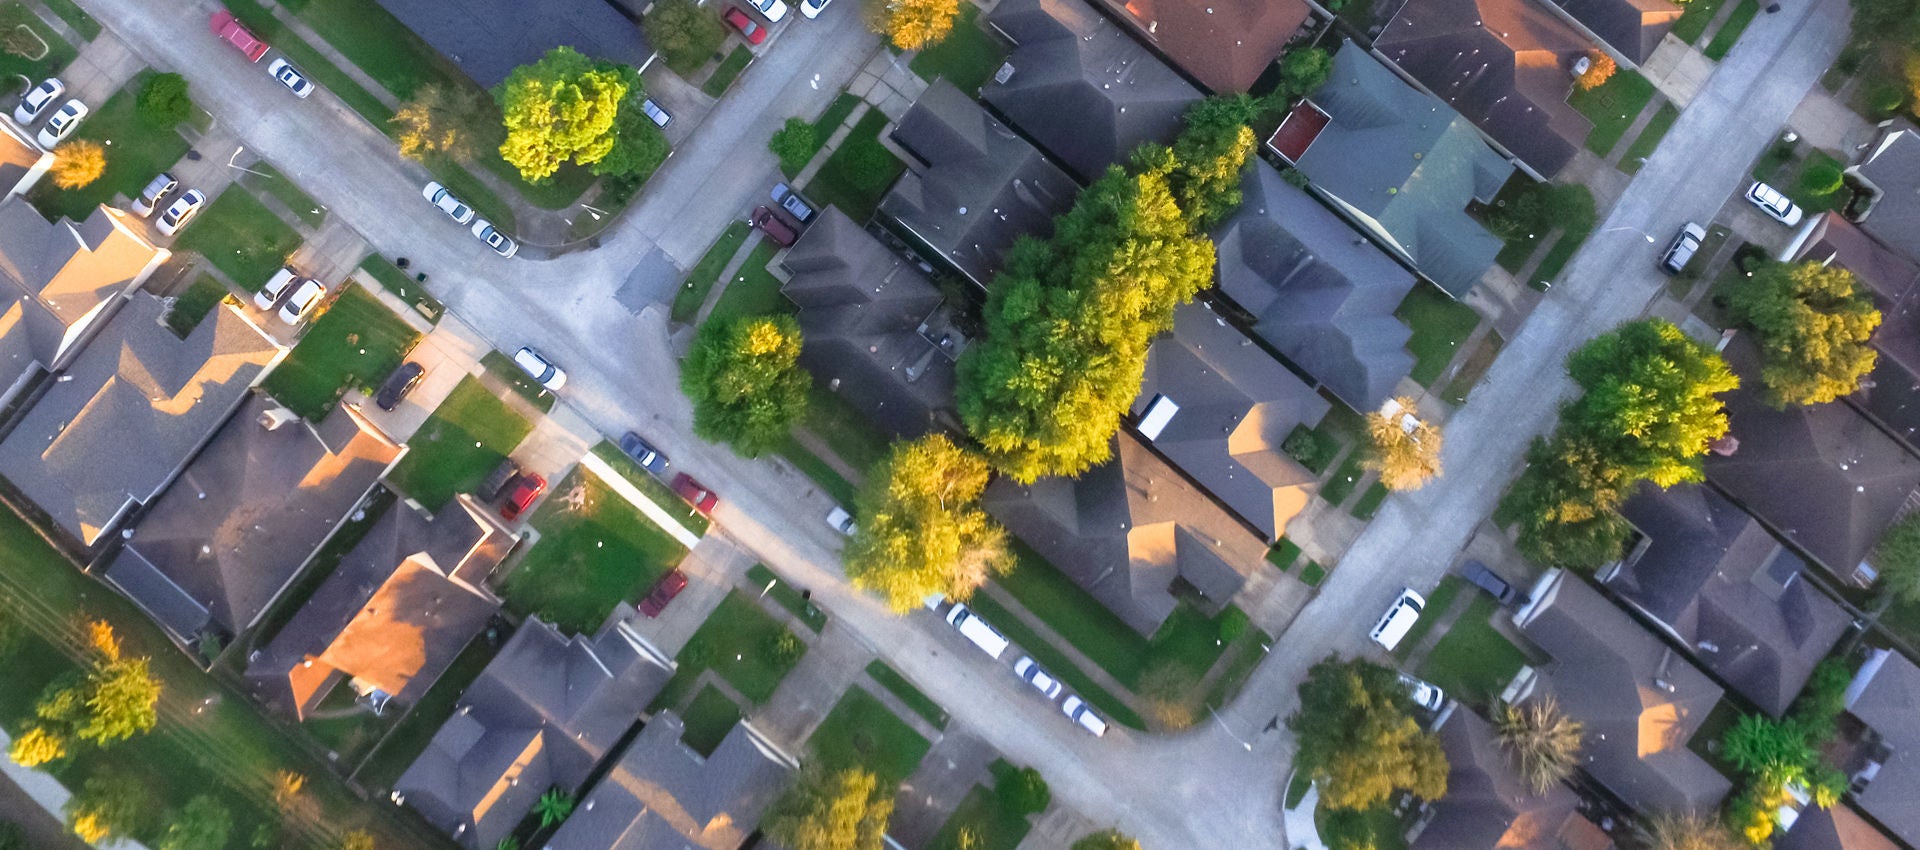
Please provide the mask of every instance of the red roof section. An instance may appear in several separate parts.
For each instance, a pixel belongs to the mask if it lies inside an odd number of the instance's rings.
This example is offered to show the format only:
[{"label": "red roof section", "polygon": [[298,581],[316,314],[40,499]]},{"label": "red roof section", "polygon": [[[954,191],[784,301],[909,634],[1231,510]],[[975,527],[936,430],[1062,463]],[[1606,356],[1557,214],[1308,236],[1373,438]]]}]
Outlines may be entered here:
[{"label": "red roof section", "polygon": [[1267,142],[1268,146],[1291,164],[1296,163],[1329,123],[1329,117],[1309,101],[1303,101],[1294,106]]}]

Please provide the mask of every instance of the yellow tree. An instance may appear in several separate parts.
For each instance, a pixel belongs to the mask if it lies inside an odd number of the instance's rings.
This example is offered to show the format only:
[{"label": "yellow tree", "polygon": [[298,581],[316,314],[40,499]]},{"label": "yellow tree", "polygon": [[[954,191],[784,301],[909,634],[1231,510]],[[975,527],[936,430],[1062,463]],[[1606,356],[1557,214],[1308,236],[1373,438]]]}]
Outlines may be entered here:
[{"label": "yellow tree", "polygon": [[792,850],[882,850],[897,788],[881,783],[873,773],[855,768],[831,773],[810,770],[774,805],[766,818],[767,835]]},{"label": "yellow tree", "polygon": [[91,184],[101,176],[106,165],[106,153],[103,146],[97,142],[89,140],[77,140],[60,146],[54,150],[55,159],[51,171],[56,186],[63,189],[78,189]]},{"label": "yellow tree", "polygon": [[894,46],[902,50],[917,50],[942,41],[950,32],[959,9],[959,0],[888,0],[869,4],[865,7],[867,23],[874,32],[888,37]]},{"label": "yellow tree", "polygon": [[630,91],[637,91],[638,75],[630,68],[595,62],[569,47],[556,47],[537,62],[516,68],[497,90],[506,134],[499,150],[502,158],[517,168],[524,179],[535,182],[552,176],[565,161],[589,166],[606,156],[618,141],[615,120]]},{"label": "yellow tree", "polygon": [[1366,467],[1379,472],[1382,484],[1394,491],[1418,490],[1425,482],[1441,473],[1442,436],[1437,426],[1415,417],[1412,399],[1402,397],[1394,399],[1381,409],[1367,416],[1367,430],[1373,451],[1363,462]]},{"label": "yellow tree", "polygon": [[846,572],[856,585],[882,595],[895,612],[909,612],[930,594],[939,593],[955,598],[967,598],[990,574],[1003,573],[1013,566],[1004,529],[978,505],[989,479],[988,462],[978,454],[955,445],[947,436],[937,434],[909,443],[897,444],[869,481],[859,503],[861,518],[844,556]]},{"label": "yellow tree", "polygon": [[1851,394],[1875,366],[1877,353],[1869,341],[1883,318],[1850,270],[1809,262],[1796,265],[1768,263],[1728,296],[1734,318],[1751,328],[1762,351],[1762,377],[1768,400],[1776,406],[1822,404]]},{"label": "yellow tree", "polygon": [[400,153],[407,158],[422,161],[432,154],[442,154],[461,161],[469,160],[484,146],[498,143],[499,109],[477,90],[430,83],[419,87],[413,98],[402,104],[391,119]]},{"label": "yellow tree", "polygon": [[18,764],[27,767],[36,767],[65,757],[68,753],[67,742],[59,733],[36,724],[14,740],[9,752],[9,757]]},{"label": "yellow tree", "polygon": [[1583,91],[1595,89],[1607,82],[1617,71],[1617,66],[1614,60],[1604,52],[1595,50],[1589,55],[1590,64],[1587,70],[1576,79],[1576,85]]}]

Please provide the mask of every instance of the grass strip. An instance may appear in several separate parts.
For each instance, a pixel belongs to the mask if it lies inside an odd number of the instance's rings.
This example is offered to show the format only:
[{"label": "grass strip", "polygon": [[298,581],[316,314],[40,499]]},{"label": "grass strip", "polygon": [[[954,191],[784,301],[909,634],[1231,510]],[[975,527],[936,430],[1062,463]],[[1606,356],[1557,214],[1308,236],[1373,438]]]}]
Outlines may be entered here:
[{"label": "grass strip", "polygon": [[1136,729],[1146,728],[1143,719],[1122,700],[1097,684],[1063,653],[1045,640],[1009,610],[984,594],[976,594],[967,604],[978,612],[1024,651],[1112,721]]},{"label": "grass strip", "polygon": [[760,590],[761,594],[772,599],[779,605],[791,613],[816,634],[821,632],[828,619],[827,613],[812,603],[793,585],[781,580],[763,564],[756,564],[745,574],[749,583]]},{"label": "grass strip", "polygon": [[883,661],[875,660],[868,665],[867,672],[872,679],[893,694],[912,710],[935,727],[944,730],[950,719],[949,714],[937,703]]}]

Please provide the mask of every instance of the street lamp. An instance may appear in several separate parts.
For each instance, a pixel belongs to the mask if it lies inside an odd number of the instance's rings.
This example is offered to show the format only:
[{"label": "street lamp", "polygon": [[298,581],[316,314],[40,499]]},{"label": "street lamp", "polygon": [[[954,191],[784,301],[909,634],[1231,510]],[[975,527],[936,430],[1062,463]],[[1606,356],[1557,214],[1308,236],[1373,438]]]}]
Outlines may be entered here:
[{"label": "street lamp", "polygon": [[1231,730],[1213,707],[1209,705],[1209,711],[1213,718],[1230,737],[1242,746],[1245,751],[1249,752],[1253,749],[1250,743],[1242,739]]},{"label": "street lamp", "polygon": [[230,157],[227,166],[247,173],[267,178],[274,176],[240,166],[235,164],[238,154],[244,150],[244,146],[238,146]]},{"label": "street lamp", "polygon": [[1601,232],[1608,233],[1618,231],[1628,231],[1636,233],[1643,237],[1650,244],[1655,244],[1657,241],[1655,237],[1637,228],[1630,226],[1617,226],[1608,228]]}]

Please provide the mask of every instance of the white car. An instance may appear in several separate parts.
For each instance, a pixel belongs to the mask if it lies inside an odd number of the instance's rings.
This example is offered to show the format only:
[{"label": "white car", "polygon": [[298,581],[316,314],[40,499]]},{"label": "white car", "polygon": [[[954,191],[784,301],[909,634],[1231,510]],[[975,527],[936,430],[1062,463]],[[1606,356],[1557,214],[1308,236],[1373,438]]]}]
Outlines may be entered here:
[{"label": "white car", "polygon": [[827,516],[827,524],[835,531],[846,536],[850,536],[855,532],[857,527],[850,513],[843,508],[837,505],[832,508]]},{"label": "white car", "polygon": [[42,148],[52,149],[68,138],[89,113],[88,107],[78,99],[69,99],[49,120],[47,124],[38,134],[37,140]]},{"label": "white car", "polygon": [[650,98],[643,100],[641,107],[644,114],[658,127],[663,129],[669,125],[672,119],[670,114]]},{"label": "white car", "polygon": [[1439,712],[1447,702],[1445,692],[1437,686],[1400,672],[1397,676],[1399,681],[1417,706],[1431,712]]},{"label": "white car", "polygon": [[282,266],[254,296],[254,303],[260,310],[270,310],[278,300],[300,280],[298,274],[290,268]]},{"label": "white car", "polygon": [[1049,700],[1057,699],[1063,690],[1063,685],[1043,669],[1030,657],[1023,656],[1014,664],[1013,669],[1018,676],[1039,691]]},{"label": "white car", "polygon": [[158,229],[163,235],[173,235],[190,221],[206,203],[206,196],[200,190],[190,189],[173,202],[159,218]]},{"label": "white car", "polygon": [[1803,211],[1781,192],[1764,183],[1755,182],[1744,197],[1769,216],[1786,225],[1793,226],[1799,223],[1803,215]]},{"label": "white car", "polygon": [[139,197],[131,202],[131,211],[143,218],[151,215],[158,207],[161,199],[178,187],[178,181],[172,174],[163,172],[151,180],[143,189]]},{"label": "white car", "polygon": [[423,189],[423,197],[459,224],[467,225],[474,219],[475,214],[472,208],[462,202],[438,182],[429,182]]},{"label": "white car", "polygon": [[289,325],[298,325],[305,314],[319,301],[326,291],[322,284],[310,278],[301,278],[297,286],[280,309],[278,314],[282,321]]},{"label": "white car", "polygon": [[64,84],[59,78],[48,78],[22,96],[13,113],[14,120],[23,127],[31,124],[57,99],[66,92]]},{"label": "white car", "polygon": [[296,96],[303,99],[309,96],[314,88],[314,84],[284,58],[276,58],[269,66],[268,70],[270,75],[288,89]]},{"label": "white car", "polygon": [[514,354],[513,361],[538,383],[548,391],[557,391],[563,387],[566,381],[566,376],[563,370],[553,364],[531,347],[523,347]]},{"label": "white car", "polygon": [[799,0],[798,5],[803,16],[809,19],[816,19],[832,0]]},{"label": "white car", "polygon": [[1426,602],[1423,596],[1409,588],[1404,589],[1377,622],[1370,633],[1370,639],[1389,652],[1393,651],[1421,616]]},{"label": "white car", "polygon": [[789,9],[783,0],[748,0],[748,4],[755,9],[771,23],[777,23],[783,19]]},{"label": "white car", "polygon": [[483,218],[475,220],[471,228],[472,234],[503,258],[512,258],[517,252],[517,243],[509,237],[499,231],[489,222]]},{"label": "white car", "polygon": [[1069,695],[1061,705],[1062,712],[1076,725],[1097,737],[1103,737],[1107,729],[1105,721],[1096,715],[1082,699],[1076,695]]}]

